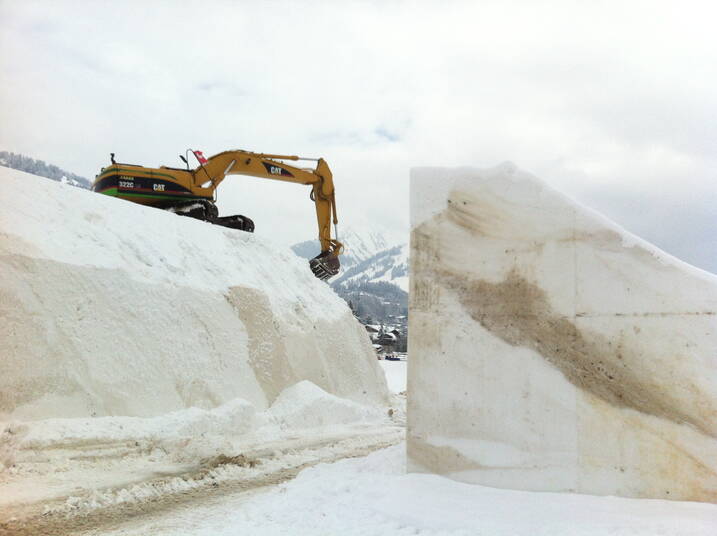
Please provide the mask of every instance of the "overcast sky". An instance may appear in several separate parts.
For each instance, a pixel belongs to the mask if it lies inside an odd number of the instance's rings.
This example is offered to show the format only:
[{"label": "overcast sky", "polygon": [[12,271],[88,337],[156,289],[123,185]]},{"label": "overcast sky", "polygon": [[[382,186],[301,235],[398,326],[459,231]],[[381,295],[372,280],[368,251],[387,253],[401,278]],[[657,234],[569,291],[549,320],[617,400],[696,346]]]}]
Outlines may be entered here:
[{"label": "overcast sky", "polygon": [[[42,1],[0,0],[0,148],[36,157],[92,179],[114,151],[120,161],[152,166],[181,164],[177,155],[190,147],[212,154],[232,148],[326,158],[335,175],[340,219],[354,227],[405,231],[408,219],[408,178],[410,166],[491,166],[510,160],[678,257],[717,273],[717,36],[713,2],[489,2],[338,2]],[[219,204],[223,213],[238,212],[254,217],[258,232],[288,243],[315,236],[313,209],[306,187],[234,176],[220,187]]]}]

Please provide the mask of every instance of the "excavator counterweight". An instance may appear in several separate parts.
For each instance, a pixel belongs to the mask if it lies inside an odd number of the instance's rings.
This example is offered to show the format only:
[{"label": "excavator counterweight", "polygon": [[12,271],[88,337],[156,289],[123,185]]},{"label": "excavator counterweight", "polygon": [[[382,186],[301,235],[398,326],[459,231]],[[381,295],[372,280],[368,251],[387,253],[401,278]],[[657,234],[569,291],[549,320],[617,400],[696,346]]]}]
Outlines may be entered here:
[{"label": "excavator counterweight", "polygon": [[224,151],[207,159],[198,151],[192,151],[200,164],[196,169],[190,169],[186,157],[181,157],[187,165],[186,169],[169,167],[149,168],[137,165],[117,163],[112,152],[110,166],[103,168],[93,184],[92,191],[169,211],[215,224],[248,232],[254,232],[254,221],[243,215],[219,216],[215,201],[217,188],[227,175],[237,174],[297,183],[311,186],[311,200],[315,203],[321,252],[308,263],[315,276],[324,281],[339,273],[340,267],[339,255],[343,252],[343,245],[331,235],[331,224],[338,224],[332,174],[326,162],[318,158],[315,170],[300,168],[287,164],[280,160],[303,160],[296,156],[271,155],[240,150]]}]

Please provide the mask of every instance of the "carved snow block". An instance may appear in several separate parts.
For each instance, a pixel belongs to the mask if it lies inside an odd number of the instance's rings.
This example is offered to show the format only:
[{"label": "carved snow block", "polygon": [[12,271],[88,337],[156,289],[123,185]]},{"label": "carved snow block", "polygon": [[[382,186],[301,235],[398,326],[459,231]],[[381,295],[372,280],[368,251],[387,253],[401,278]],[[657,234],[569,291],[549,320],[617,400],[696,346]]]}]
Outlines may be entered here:
[{"label": "carved snow block", "polygon": [[717,502],[717,277],[677,260],[542,184],[539,180],[506,164],[490,170],[421,168],[411,171],[411,280],[409,334],[408,470],[439,473],[465,482],[525,490],[567,491],[637,497]]}]

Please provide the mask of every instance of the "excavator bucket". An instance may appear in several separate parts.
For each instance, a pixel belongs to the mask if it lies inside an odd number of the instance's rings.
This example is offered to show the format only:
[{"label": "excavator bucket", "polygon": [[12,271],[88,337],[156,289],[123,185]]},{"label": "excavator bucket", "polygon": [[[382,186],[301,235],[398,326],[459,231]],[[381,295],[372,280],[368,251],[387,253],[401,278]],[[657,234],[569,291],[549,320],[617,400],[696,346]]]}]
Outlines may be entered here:
[{"label": "excavator bucket", "polygon": [[316,277],[324,281],[338,274],[340,269],[340,262],[337,256],[328,251],[320,254],[309,261],[310,268]]}]

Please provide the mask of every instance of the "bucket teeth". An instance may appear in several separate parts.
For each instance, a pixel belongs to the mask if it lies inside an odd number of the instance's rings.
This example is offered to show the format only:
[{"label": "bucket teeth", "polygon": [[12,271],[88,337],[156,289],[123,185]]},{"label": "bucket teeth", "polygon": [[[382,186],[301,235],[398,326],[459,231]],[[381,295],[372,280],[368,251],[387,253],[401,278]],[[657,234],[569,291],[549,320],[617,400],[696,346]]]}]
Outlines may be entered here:
[{"label": "bucket teeth", "polygon": [[340,267],[340,262],[338,258],[328,253],[323,253],[309,261],[310,268],[316,277],[324,281],[338,274]]}]

